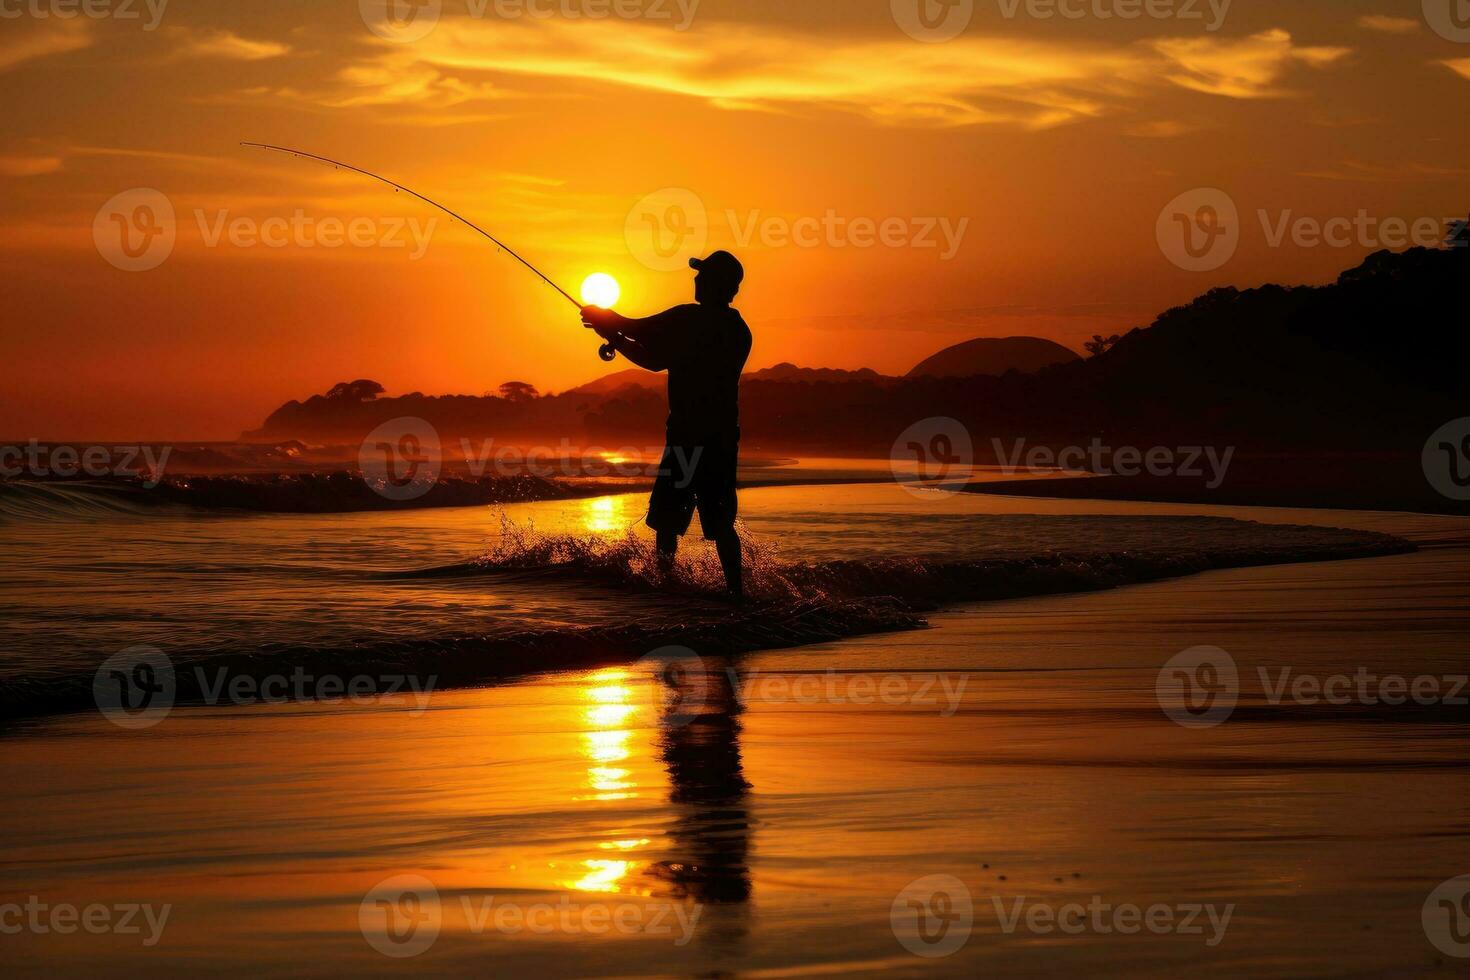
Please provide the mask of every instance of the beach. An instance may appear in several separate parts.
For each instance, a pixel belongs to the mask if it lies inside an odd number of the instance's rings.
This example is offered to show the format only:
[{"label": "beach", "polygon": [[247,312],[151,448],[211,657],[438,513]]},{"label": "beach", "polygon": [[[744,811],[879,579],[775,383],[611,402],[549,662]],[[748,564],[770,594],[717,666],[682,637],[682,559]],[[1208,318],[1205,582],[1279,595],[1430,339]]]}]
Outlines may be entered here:
[{"label": "beach", "polygon": [[[1188,527],[1196,552],[1233,519],[1254,546],[1280,528],[1344,528],[1405,538],[1417,551],[1354,559],[1221,569],[1097,590],[942,604],[921,614],[928,626],[763,651],[695,651],[703,680],[671,701],[666,664],[635,648],[603,663],[497,679],[485,687],[302,702],[175,705],[157,725],[124,731],[94,710],[12,720],[5,738],[7,856],[0,863],[0,902],[169,908],[161,929],[101,935],[27,931],[4,940],[15,975],[250,972],[287,976],[427,970],[577,976],[1122,973],[1422,974],[1450,963],[1427,938],[1420,911],[1436,885],[1470,868],[1462,755],[1470,715],[1450,704],[1306,704],[1294,680],[1360,674],[1451,679],[1463,672],[1470,523],[1453,517],[913,493],[892,485],[750,490],[749,525],[780,539],[784,555],[884,551],[883,520],[910,521],[909,555],[968,526],[987,530],[991,552],[1066,546],[1081,554],[1113,527],[1122,541],[1164,552]],[[1199,646],[1226,650],[1239,670],[1239,702],[1224,722],[1203,728],[1172,722],[1156,693],[1161,664]],[[586,595],[649,600],[623,581],[530,586],[523,581],[489,588],[511,609],[528,588],[543,595],[540,617],[602,615]],[[905,932],[905,889],[932,889],[936,874],[967,913],[937,945]],[[408,876],[416,897],[413,953],[374,932],[374,890]],[[397,597],[404,630],[418,626],[416,601],[482,604],[486,585],[451,576]],[[636,519],[637,497],[573,502],[582,529],[603,514],[609,534]],[[440,567],[448,555],[428,534],[415,514],[410,565]],[[484,509],[433,511],[432,522],[484,525]],[[357,525],[345,537],[372,555],[379,543]],[[277,596],[276,620],[290,621],[294,585]]]},{"label": "beach", "polygon": [[273,3],[0,0],[0,82],[10,112],[0,155],[6,383],[0,395],[0,979],[481,976],[721,980],[823,977],[1415,977],[1464,972],[1470,961],[1470,412],[1466,407],[1469,129],[1444,122],[1470,83],[1470,0],[1269,3],[668,0]]}]

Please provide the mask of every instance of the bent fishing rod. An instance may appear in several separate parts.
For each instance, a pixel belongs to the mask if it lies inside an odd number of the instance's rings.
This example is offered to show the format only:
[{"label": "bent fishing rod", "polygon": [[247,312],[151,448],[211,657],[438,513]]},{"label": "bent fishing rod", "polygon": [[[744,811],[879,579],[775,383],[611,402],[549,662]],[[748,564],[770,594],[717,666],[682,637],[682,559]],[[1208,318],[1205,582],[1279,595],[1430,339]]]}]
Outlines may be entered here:
[{"label": "bent fishing rod", "polygon": [[[485,230],[447,207],[405,186],[378,174],[346,163],[302,150],[270,144],[242,140],[240,146],[288,154],[294,157],[312,160],[356,173],[388,185],[415,198],[448,215],[479,234],[520,263],[580,310],[584,306],[522,256]],[[616,356],[616,352],[611,343],[602,345],[598,352],[602,360],[611,362]]]}]

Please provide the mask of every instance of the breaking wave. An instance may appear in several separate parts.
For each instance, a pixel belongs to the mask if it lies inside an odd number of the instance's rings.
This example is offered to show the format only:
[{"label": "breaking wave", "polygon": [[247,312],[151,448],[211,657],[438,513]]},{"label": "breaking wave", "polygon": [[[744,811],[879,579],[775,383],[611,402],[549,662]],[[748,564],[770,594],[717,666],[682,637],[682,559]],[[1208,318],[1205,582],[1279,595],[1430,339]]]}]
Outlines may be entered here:
[{"label": "breaking wave", "polygon": [[[533,673],[628,663],[660,647],[680,644],[708,656],[834,641],[871,633],[924,628],[924,613],[950,603],[1093,591],[1224,568],[1366,557],[1411,552],[1415,546],[1399,538],[1363,531],[1192,518],[1119,521],[1117,539],[1148,543],[1116,551],[1092,547],[1072,533],[1070,551],[1023,547],[966,554],[858,557],[835,560],[784,557],[772,540],[744,532],[747,603],[737,606],[723,600],[723,574],[710,547],[688,547],[670,569],[662,565],[647,535],[544,533],[505,518],[496,543],[475,560],[403,571],[346,573],[350,577],[328,581],[318,572],[297,573],[308,600],[347,588],[359,605],[339,607],[332,632],[313,634],[303,626],[323,616],[314,604],[270,630],[252,625],[180,641],[166,650],[176,672],[178,704],[204,702],[208,676],[266,678],[293,671],[361,678],[409,677],[436,689],[475,686]],[[54,656],[15,663],[0,682],[0,718],[91,708],[93,675],[105,652],[62,663]],[[475,616],[395,604],[423,593],[453,596],[456,603],[485,603],[492,597],[508,612]],[[284,615],[278,595],[283,570],[261,569],[248,594]],[[30,508],[82,506],[64,487],[29,497]],[[102,504],[87,496],[85,506],[136,507],[125,495]],[[1004,519],[992,518],[990,538],[1003,538]]]},{"label": "breaking wave", "polygon": [[[1414,551],[1413,546],[1391,535],[1333,528],[1274,525],[1270,535],[1251,535],[1244,542],[1139,550],[1063,552],[975,558],[925,557],[876,557],[823,561],[783,559],[775,543],[741,530],[746,592],[755,613],[800,603],[847,601],[883,597],[922,612],[950,602],[1000,599],[1105,589],[1224,568],[1334,560]],[[662,567],[651,539],[628,530],[623,536],[542,533],[503,517],[498,543],[474,561],[394,574],[395,578],[426,578],[489,575],[582,579],[631,590],[716,598],[724,593],[724,575],[711,549],[682,554],[670,569]],[[1242,523],[1217,519],[1222,526]]]}]

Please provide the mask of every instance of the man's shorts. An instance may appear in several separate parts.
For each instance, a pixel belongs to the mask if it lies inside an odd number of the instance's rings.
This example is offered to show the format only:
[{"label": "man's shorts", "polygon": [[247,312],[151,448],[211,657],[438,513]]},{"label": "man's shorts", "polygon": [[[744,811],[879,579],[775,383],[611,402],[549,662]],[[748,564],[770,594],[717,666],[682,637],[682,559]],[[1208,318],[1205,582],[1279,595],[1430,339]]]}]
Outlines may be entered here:
[{"label": "man's shorts", "polygon": [[738,511],[736,484],[739,436],[737,432],[703,440],[681,440],[667,445],[652,492],[646,522],[654,531],[682,535],[688,531],[694,511],[698,510],[704,539],[713,540],[733,527]]}]

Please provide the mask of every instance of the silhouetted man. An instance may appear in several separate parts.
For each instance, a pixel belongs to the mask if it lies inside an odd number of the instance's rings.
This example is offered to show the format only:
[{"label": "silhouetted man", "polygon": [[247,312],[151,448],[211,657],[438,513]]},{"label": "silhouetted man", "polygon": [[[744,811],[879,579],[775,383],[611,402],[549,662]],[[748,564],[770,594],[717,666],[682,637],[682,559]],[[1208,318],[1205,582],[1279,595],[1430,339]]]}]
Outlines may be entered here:
[{"label": "silhouetted man", "polygon": [[734,525],[738,513],[736,483],[739,435],[738,382],[752,345],[751,331],[731,304],[743,280],[743,267],[731,253],[719,250],[706,258],[689,260],[695,271],[695,304],[681,305],[645,319],[631,319],[611,311],[591,306],[583,308],[583,321],[630,361],[651,371],[667,371],[669,409],[665,452],[650,500],[647,523],[656,533],[657,548],[666,568],[671,567],[680,537],[687,532],[697,507],[704,537],[715,543],[729,590],[736,599],[742,598],[740,543]]}]

